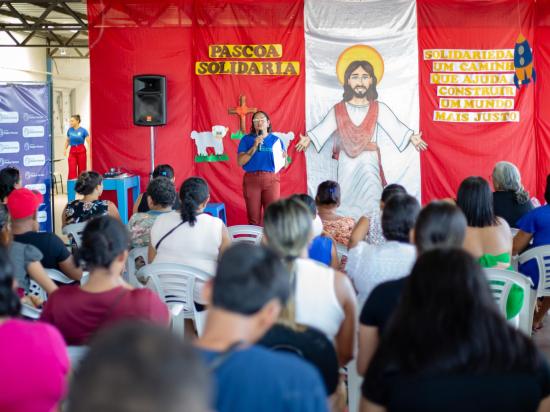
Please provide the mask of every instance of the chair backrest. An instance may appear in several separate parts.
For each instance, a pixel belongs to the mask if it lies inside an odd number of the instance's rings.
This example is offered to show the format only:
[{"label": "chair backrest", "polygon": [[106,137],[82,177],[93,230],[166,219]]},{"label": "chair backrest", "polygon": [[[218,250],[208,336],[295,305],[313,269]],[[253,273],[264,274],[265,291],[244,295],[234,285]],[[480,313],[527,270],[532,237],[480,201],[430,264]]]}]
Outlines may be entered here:
[{"label": "chair backrest", "polygon": [[[145,265],[149,264],[148,263],[148,246],[136,248],[130,250],[128,256],[126,267],[126,273],[125,280],[129,282],[132,286],[137,287],[141,287],[142,285],[136,277],[136,273],[140,268],[144,266],[143,264],[140,266],[136,266],[136,260],[138,263],[142,260]],[[139,261],[138,258],[142,258]]]},{"label": "chair backrest", "polygon": [[515,285],[523,290],[523,300],[521,308],[517,316],[513,318],[517,320],[516,324],[525,334],[530,334],[531,328],[531,323],[534,307],[531,297],[531,289],[532,283],[531,279],[517,272],[494,268],[486,268],[484,269],[488,279],[491,291],[503,316],[506,318],[508,314],[508,301],[512,288]]},{"label": "chair backrest", "polygon": [[73,370],[77,367],[89,350],[89,346],[67,346],[67,351],[71,366]]},{"label": "chair backrest", "polygon": [[341,261],[343,257],[348,255],[348,247],[340,243],[335,242],[338,258]]},{"label": "chair backrest", "polygon": [[67,225],[62,229],[62,233],[67,236],[68,236],[70,241],[75,244],[77,248],[81,246],[81,242],[82,234],[87,223],[86,221],[81,223],[76,223]]},{"label": "chair backrest", "polygon": [[69,284],[75,282],[75,280],[71,279],[65,275],[65,274],[58,270],[51,268],[45,268],[46,274],[47,272],[48,277],[56,282],[62,283],[65,284]]},{"label": "chair backrest", "polygon": [[182,311],[191,316],[194,312],[194,307],[193,292],[196,278],[206,281],[211,277],[207,273],[195,268],[185,265],[166,263],[153,263],[143,267],[137,272],[136,277],[148,279],[147,286],[149,288],[159,295],[164,302],[171,308],[175,305],[183,305]]},{"label": "chair backrest", "polygon": [[234,226],[229,226],[228,229],[229,235],[231,236],[232,242],[249,242],[258,245],[260,244],[263,236],[263,228],[259,226],[249,225],[236,225]]},{"label": "chair backrest", "polygon": [[514,237],[519,231],[519,229],[517,228],[510,228],[511,235]]},{"label": "chair backrest", "polygon": [[539,280],[537,290],[537,297],[550,296],[550,246],[540,246],[527,250],[518,257],[519,264],[523,264],[534,258],[537,263],[539,275]]}]

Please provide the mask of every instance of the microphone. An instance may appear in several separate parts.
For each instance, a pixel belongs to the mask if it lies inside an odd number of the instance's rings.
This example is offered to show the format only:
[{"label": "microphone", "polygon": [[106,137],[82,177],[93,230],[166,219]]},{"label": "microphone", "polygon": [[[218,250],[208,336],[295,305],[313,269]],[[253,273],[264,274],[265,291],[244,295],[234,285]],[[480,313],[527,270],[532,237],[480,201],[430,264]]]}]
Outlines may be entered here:
[{"label": "microphone", "polygon": [[[260,129],[258,132],[258,137],[262,137],[263,133],[264,133],[263,129]],[[261,151],[263,147],[263,140],[258,147],[258,150]]]}]

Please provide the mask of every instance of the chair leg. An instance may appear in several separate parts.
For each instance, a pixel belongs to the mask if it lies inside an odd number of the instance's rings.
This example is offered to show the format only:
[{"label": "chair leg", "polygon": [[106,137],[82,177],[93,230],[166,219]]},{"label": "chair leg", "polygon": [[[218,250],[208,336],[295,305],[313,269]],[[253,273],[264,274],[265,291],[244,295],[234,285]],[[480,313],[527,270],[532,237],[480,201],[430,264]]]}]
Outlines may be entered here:
[{"label": "chair leg", "polygon": [[208,310],[205,310],[201,311],[195,311],[194,315],[194,319],[195,327],[197,331],[197,335],[200,337],[203,333],[206,321],[207,314]]},{"label": "chair leg", "polygon": [[181,311],[180,314],[176,315],[177,316],[172,316],[172,331],[177,335],[181,336],[183,340],[185,333],[185,329],[184,325],[185,319],[183,315],[183,311]]},{"label": "chair leg", "polygon": [[348,408],[349,412],[359,412],[360,397],[361,398],[360,392],[361,393],[360,389],[363,379],[357,372],[355,358],[347,364],[348,390]]}]

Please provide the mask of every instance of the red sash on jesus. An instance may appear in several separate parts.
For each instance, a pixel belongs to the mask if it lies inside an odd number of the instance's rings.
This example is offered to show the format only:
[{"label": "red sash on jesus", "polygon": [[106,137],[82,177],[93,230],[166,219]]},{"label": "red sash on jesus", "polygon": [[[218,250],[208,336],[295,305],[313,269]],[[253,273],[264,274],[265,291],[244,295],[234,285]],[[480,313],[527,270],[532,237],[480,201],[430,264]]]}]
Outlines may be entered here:
[{"label": "red sash on jesus", "polygon": [[341,101],[335,105],[335,110],[338,132],[338,136],[334,138],[333,153],[332,158],[338,160],[341,148],[351,158],[355,158],[364,151],[376,151],[377,153],[382,186],[387,185],[382,167],[380,151],[378,145],[372,141],[377,121],[379,108],[378,101],[371,101],[365,118],[360,125],[356,126],[351,120],[346,108],[345,102]]}]

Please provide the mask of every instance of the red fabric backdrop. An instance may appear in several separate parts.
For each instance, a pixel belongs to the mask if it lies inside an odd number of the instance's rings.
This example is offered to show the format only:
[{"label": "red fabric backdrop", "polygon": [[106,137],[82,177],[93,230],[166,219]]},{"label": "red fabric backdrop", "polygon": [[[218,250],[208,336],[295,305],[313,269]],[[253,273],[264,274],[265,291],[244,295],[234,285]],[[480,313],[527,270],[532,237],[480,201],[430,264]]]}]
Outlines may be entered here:
[{"label": "red fabric backdrop", "polygon": [[[534,165],[536,158],[534,115],[534,91],[540,84],[523,87],[516,93],[514,108],[520,112],[520,121],[516,123],[450,123],[433,121],[433,113],[439,104],[435,85],[430,83],[433,61],[423,60],[423,50],[428,49],[513,49],[520,30],[533,47],[534,42],[534,23],[535,5],[533,0],[495,0],[483,2],[471,0],[417,0],[420,86],[420,127],[429,145],[429,150],[423,153],[421,160],[423,202],[436,198],[454,197],[459,184],[467,176],[478,175],[488,179],[495,163],[500,160],[509,160],[520,168],[524,185],[531,193],[535,193],[536,173]],[[535,66],[541,62],[535,59]]]},{"label": "red fabric backdrop", "polygon": [[[282,58],[265,60],[270,61],[299,61],[301,70],[299,76],[219,75],[194,76],[195,114],[193,121],[193,131],[208,131],[215,125],[223,125],[230,128],[223,140],[225,152],[229,157],[229,161],[212,163],[197,163],[196,172],[210,183],[212,201],[225,202],[227,209],[231,211],[228,224],[242,224],[247,222],[242,188],[243,170],[236,164],[238,140],[232,140],[229,136],[239,130],[239,120],[237,116],[228,114],[228,109],[238,106],[240,94],[246,96],[246,105],[264,111],[269,115],[274,133],[293,131],[296,136],[305,129],[305,86],[303,12],[303,2],[291,0],[271,2],[243,1],[229,3],[222,0],[205,0],[195,3],[194,57],[196,61],[230,60],[251,61],[262,61],[258,59],[237,58],[225,59],[211,59],[208,54],[208,45],[223,44],[282,44]],[[292,162],[288,169],[282,171],[281,188],[282,196],[297,192],[306,192],[305,165],[304,155],[296,153],[292,144],[290,151]],[[246,120],[246,131],[251,127],[251,115]]]},{"label": "red fabric backdrop", "polygon": [[534,51],[535,65],[537,73],[537,86],[535,92],[535,108],[537,143],[537,156],[536,163],[534,160],[530,163],[530,167],[536,169],[537,177],[537,196],[541,199],[543,198],[546,182],[546,177],[550,172],[550,0],[538,0],[536,3],[536,26]]},{"label": "red fabric backdrop", "polygon": [[[304,77],[303,2],[294,0],[263,2],[244,0],[228,3],[217,0],[177,0],[158,2],[154,0],[127,1],[119,0],[93,0],[88,2],[90,41],[91,100],[93,143],[93,168],[102,173],[110,167],[121,167],[142,177],[142,189],[147,184],[150,167],[149,128],[134,126],[132,120],[132,77],[137,74],[161,74],[167,76],[167,102],[168,124],[157,128],[155,164],[168,163],[175,167],[177,188],[185,178],[197,174],[206,178],[210,185],[212,201],[225,202],[230,224],[245,223],[246,217],[241,187],[242,171],[236,164],[237,140],[230,140],[230,134],[238,129],[238,117],[228,115],[228,108],[237,106],[239,94],[246,94],[248,106],[261,108],[269,114],[276,131],[292,131],[298,136],[304,129]],[[195,76],[195,60],[208,61],[208,44],[269,44],[282,44],[284,56],[280,60],[301,62],[300,76]],[[207,131],[215,124],[229,126],[229,131],[224,140],[225,152],[230,157],[228,162],[195,164],[196,146],[190,135],[192,130]],[[291,150],[292,164],[282,175],[283,195],[294,192],[302,192],[306,189],[304,156]],[[251,125],[248,116],[247,129]],[[243,58],[230,60],[252,60]]]}]

